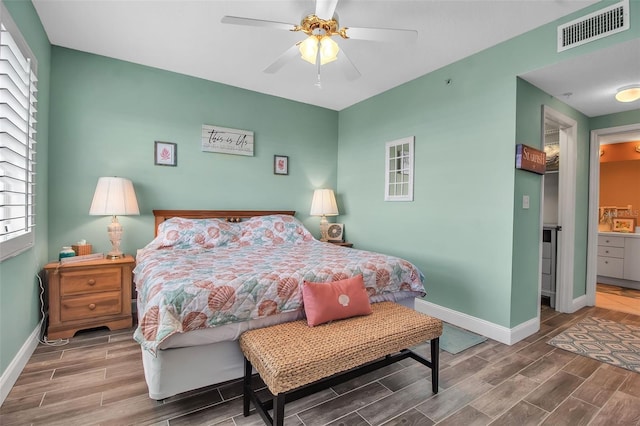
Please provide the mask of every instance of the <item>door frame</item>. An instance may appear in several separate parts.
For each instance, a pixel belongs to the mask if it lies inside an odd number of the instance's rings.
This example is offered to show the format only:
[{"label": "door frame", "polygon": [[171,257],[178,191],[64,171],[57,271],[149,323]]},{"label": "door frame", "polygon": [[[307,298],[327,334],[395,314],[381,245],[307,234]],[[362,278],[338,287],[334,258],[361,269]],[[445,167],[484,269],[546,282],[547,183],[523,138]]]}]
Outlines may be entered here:
[{"label": "door frame", "polygon": [[640,131],[640,122],[635,124],[625,125],[593,130],[590,133],[590,141],[589,190],[588,223],[587,254],[586,289],[587,306],[595,306],[597,275],[597,242],[598,238],[599,204],[600,164],[599,160],[600,140],[602,136],[633,131]]},{"label": "door frame", "polygon": [[[575,219],[577,154],[577,121],[555,110],[547,105],[543,105],[543,122],[550,121],[558,125],[560,140],[560,153],[558,203],[558,224],[561,228],[557,235],[556,284],[556,311],[568,313],[574,312],[582,306],[576,306],[573,295],[575,258]],[[542,246],[542,229],[540,235],[540,243]]]}]

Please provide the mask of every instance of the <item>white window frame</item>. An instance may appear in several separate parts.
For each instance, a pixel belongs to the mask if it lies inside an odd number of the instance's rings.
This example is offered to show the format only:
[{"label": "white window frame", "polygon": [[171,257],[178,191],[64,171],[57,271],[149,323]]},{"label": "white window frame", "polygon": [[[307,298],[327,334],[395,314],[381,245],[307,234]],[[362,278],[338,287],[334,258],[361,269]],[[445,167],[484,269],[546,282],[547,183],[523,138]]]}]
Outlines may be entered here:
[{"label": "white window frame", "polygon": [[401,202],[413,201],[414,161],[414,153],[415,137],[412,136],[385,143],[385,190],[384,201],[399,201]]},{"label": "white window frame", "polygon": [[35,208],[35,186],[36,142],[35,138],[37,91],[37,60],[10,15],[4,4],[0,1],[0,164],[0,262],[23,252],[34,246]]}]

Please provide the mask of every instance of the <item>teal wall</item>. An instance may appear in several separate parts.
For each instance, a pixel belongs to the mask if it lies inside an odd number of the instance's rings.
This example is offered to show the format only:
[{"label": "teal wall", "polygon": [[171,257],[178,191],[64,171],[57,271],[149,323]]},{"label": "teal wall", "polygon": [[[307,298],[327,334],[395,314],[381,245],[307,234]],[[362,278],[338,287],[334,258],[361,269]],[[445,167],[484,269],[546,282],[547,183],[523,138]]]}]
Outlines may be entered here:
[{"label": "teal wall", "polygon": [[36,209],[37,221],[35,231],[35,247],[15,257],[0,263],[0,376],[6,369],[27,339],[37,326],[40,318],[39,288],[35,277],[40,269],[47,261],[48,205],[47,186],[48,154],[49,102],[50,44],[31,2],[2,0],[38,60],[38,93],[36,179]]},{"label": "teal wall", "polygon": [[[98,176],[122,176],[133,180],[142,215],[119,218],[125,229],[122,244],[123,251],[133,254],[153,238],[153,209],[278,209],[297,210],[297,216],[317,234],[319,219],[308,215],[314,188],[336,187],[337,137],[338,112],[333,111],[174,73],[59,47],[53,47],[49,171],[49,255],[52,259],[62,246],[86,238],[98,252],[110,251],[106,230],[111,218],[88,215]],[[201,128],[203,124],[254,131],[254,157],[205,152],[201,151]],[[178,167],[154,166],[154,140],[177,143]],[[289,176],[273,175],[273,158],[275,154],[289,156]]]},{"label": "teal wall", "polygon": [[640,123],[640,108],[635,110],[622,113],[604,115],[591,118],[590,123],[590,130],[604,129],[614,127]]},{"label": "teal wall", "polygon": [[[523,142],[539,146],[541,95],[537,91],[527,94],[518,92],[518,75],[640,36],[638,2],[631,2],[632,29],[561,53],[556,52],[556,26],[613,2],[602,2],[426,75],[340,112],[338,159],[338,189],[343,195],[344,214],[340,216],[349,239],[362,248],[388,252],[403,256],[414,262],[426,275],[427,301],[506,327],[512,327],[537,316],[539,220],[540,192],[539,179],[514,170],[515,144]],[[384,202],[384,142],[411,135],[415,135],[415,200],[408,203]],[[584,294],[586,270],[588,151],[583,145],[578,149],[575,248],[576,255],[574,295]],[[531,209],[513,214],[525,190],[531,197]],[[570,116],[575,115],[564,105],[547,95],[549,105]],[[579,137],[584,145],[589,125],[579,116]],[[517,108],[534,106],[533,110],[520,112]],[[535,251],[534,266],[530,264]]]},{"label": "teal wall", "polygon": [[[487,51],[487,61],[475,56],[434,72],[340,112],[339,161],[338,164],[339,191],[344,194],[344,214],[340,216],[348,238],[360,247],[402,256],[415,263],[426,275],[427,301],[499,324],[507,323],[510,289],[511,232],[503,225],[512,223],[513,175],[513,143],[515,131],[515,78],[505,81],[504,76],[496,70],[495,52]],[[415,135],[414,202],[383,202],[384,178],[384,143],[389,140]]]},{"label": "teal wall", "polygon": [[[575,241],[569,243],[575,246],[573,293],[574,298],[586,294],[586,250],[587,246],[589,161],[590,130],[589,118],[525,81],[518,78],[517,105],[517,121],[516,144],[522,143],[543,150],[542,126],[543,120],[542,106],[548,106],[577,122],[576,151],[577,155],[576,178],[576,201],[574,210],[575,228]],[[511,327],[535,317],[538,311],[538,285],[540,277],[539,264],[540,215],[542,192],[542,175],[515,169],[514,208],[514,241],[511,307]],[[522,195],[530,195],[530,209],[522,209]]]}]

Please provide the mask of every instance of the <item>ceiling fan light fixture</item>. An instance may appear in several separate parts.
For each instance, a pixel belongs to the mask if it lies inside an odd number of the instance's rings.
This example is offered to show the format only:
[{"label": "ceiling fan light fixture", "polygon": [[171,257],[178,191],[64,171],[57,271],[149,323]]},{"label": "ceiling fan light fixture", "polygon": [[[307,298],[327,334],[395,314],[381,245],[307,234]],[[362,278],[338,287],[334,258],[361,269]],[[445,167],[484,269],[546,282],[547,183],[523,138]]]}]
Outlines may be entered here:
[{"label": "ceiling fan light fixture", "polygon": [[640,84],[628,85],[630,86],[621,87],[617,92],[615,96],[616,100],[620,102],[633,102],[640,99]]},{"label": "ceiling fan light fixture", "polygon": [[337,55],[339,51],[339,47],[337,43],[329,37],[327,35],[321,39],[320,43],[321,47],[321,65],[331,62],[335,61],[337,59]]},{"label": "ceiling fan light fixture", "polygon": [[299,46],[299,50],[301,54],[302,59],[312,64],[315,64],[316,60],[318,45],[318,39],[314,36],[310,36],[302,42],[301,42]]},{"label": "ceiling fan light fixture", "polygon": [[299,44],[299,49],[302,59],[312,64],[316,64],[316,62],[318,51],[318,43],[320,46],[320,61],[321,65],[337,60],[337,55],[339,51],[339,47],[336,42],[332,40],[329,36],[323,36],[320,40],[317,36],[311,35]]}]

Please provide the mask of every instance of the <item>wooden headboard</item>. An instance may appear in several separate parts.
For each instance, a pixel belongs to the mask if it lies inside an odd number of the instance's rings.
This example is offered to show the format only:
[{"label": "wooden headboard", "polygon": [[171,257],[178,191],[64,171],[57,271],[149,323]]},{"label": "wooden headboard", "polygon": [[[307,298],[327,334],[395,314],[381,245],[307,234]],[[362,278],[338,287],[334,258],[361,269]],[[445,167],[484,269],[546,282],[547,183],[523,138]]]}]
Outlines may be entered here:
[{"label": "wooden headboard", "polygon": [[159,224],[173,217],[178,217],[190,219],[215,218],[224,219],[230,222],[239,222],[245,219],[257,216],[275,215],[277,214],[294,216],[295,211],[273,211],[251,210],[153,210],[155,221],[154,234],[156,237]]}]

